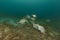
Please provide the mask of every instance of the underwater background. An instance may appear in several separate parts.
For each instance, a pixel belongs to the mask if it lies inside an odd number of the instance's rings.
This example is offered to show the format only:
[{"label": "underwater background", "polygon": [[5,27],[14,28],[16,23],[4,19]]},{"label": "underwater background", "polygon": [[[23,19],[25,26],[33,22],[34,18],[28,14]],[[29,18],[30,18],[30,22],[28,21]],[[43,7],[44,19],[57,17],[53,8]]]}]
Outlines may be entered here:
[{"label": "underwater background", "polygon": [[49,25],[51,25],[51,26],[55,31],[60,32],[60,1],[54,0],[0,0],[0,19],[4,19],[3,20],[7,18],[7,19],[12,18],[12,19],[15,18],[13,19],[17,18],[21,19],[19,18],[26,16],[24,15],[29,15],[36,14],[40,20],[42,20],[44,22],[48,19],[52,21],[47,23],[48,22],[45,22]]}]

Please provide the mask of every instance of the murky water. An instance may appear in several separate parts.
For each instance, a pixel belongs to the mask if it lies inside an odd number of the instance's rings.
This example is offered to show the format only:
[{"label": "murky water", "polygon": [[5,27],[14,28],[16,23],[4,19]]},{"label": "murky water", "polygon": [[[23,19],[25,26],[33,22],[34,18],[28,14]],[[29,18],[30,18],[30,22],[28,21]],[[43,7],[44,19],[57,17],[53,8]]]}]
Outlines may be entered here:
[{"label": "murky water", "polygon": [[[43,1],[45,0],[41,1],[35,0],[36,1],[33,0],[32,2],[30,1],[25,0],[27,1],[22,0],[24,1],[20,0],[21,1],[15,0],[17,1],[0,1],[0,22],[2,22],[2,21],[7,19],[12,20],[13,20],[14,17],[14,21],[16,18],[16,20],[21,18],[24,17],[24,16],[30,14],[28,15],[35,14],[39,17],[37,18],[42,20],[43,22],[44,20],[44,24],[45,22],[47,23],[49,24],[47,25],[51,25],[49,26],[53,27],[53,29],[58,30],[60,33],[59,28],[60,30],[60,17],[59,19],[60,15],[60,9],[59,2],[58,2],[55,0],[49,0]],[[47,19],[49,19],[52,21],[48,22],[49,20],[48,21]],[[9,18],[4,18],[7,17]],[[46,20],[47,20],[47,21],[47,22],[46,21]]]}]

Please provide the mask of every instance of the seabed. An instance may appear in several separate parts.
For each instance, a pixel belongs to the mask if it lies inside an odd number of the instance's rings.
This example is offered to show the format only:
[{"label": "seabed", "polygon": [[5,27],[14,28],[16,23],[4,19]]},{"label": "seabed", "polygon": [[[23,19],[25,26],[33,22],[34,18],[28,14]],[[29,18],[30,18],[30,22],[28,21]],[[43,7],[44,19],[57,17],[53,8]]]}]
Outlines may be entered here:
[{"label": "seabed", "polygon": [[[49,28],[46,28],[47,32],[46,30],[46,34],[43,34],[39,31],[33,28],[31,24],[27,25],[24,25],[24,27],[20,27],[20,25],[15,27],[14,25],[6,23],[8,21],[1,23],[0,24],[0,40],[60,40],[60,34],[57,33]],[[45,23],[41,22],[40,24],[44,26],[50,27],[48,26],[43,24]]]}]

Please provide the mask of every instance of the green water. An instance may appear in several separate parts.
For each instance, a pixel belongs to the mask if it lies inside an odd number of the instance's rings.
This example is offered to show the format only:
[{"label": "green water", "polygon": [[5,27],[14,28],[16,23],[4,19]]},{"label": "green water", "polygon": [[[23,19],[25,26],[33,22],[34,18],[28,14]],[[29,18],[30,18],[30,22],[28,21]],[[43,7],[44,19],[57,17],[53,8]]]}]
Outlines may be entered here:
[{"label": "green water", "polygon": [[[18,20],[28,14],[31,15],[31,14],[35,14],[39,17],[37,18],[41,20],[39,21],[43,21],[41,22],[45,23],[50,26],[55,30],[59,32],[60,32],[60,1],[52,0],[28,0],[30,1],[24,0],[19,0],[21,1],[17,0],[13,1],[15,0],[4,0],[6,1],[0,0],[0,18],[5,17],[12,18],[13,19],[17,19],[15,20],[19,19]],[[48,23],[47,24],[46,19],[50,19],[52,21]]]}]

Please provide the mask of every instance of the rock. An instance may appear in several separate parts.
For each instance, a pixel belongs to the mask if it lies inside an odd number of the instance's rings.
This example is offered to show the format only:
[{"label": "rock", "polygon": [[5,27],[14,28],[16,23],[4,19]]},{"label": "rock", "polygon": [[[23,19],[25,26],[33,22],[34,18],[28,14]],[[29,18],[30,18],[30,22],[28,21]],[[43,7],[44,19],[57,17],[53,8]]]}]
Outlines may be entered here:
[{"label": "rock", "polygon": [[33,27],[38,30],[42,33],[45,34],[45,30],[46,31],[44,27],[38,24],[33,24]]}]

